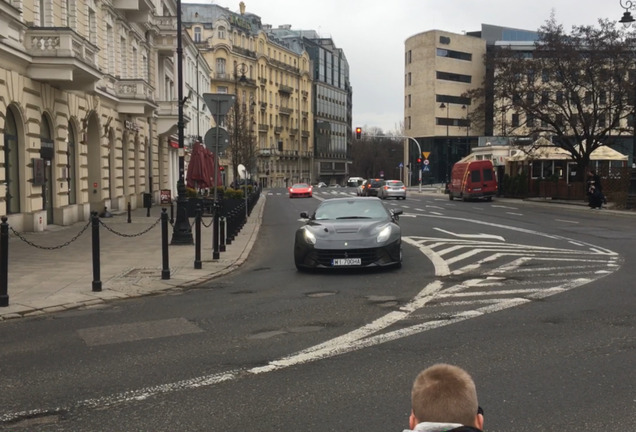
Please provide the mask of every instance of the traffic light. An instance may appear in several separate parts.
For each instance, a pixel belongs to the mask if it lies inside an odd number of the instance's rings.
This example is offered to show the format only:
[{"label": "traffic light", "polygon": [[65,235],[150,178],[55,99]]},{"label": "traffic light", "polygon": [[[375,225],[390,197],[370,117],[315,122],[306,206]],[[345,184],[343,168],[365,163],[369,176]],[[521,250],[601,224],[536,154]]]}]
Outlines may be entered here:
[{"label": "traffic light", "polygon": [[356,135],[356,139],[360,139],[361,137],[362,129],[360,127],[356,127],[355,131]]},{"label": "traffic light", "polygon": [[222,173],[225,169],[225,167],[224,166],[220,166],[219,169]]},{"label": "traffic light", "polygon": [[418,167],[420,167],[422,163],[422,159],[421,158],[417,158],[417,163]]}]

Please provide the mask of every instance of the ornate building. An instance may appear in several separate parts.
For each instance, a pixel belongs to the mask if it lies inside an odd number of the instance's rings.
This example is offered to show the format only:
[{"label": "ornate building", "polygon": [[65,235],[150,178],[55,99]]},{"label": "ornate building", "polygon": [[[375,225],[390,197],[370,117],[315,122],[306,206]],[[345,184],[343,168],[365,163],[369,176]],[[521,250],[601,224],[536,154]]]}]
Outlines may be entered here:
[{"label": "ornate building", "polygon": [[[176,1],[119,2],[112,0],[80,0],[71,2],[58,0],[0,0],[0,214],[6,214],[15,230],[43,230],[47,224],[65,225],[88,219],[91,211],[123,209],[129,202],[133,208],[140,206],[143,193],[149,193],[157,200],[161,189],[174,189],[178,174],[175,169],[178,152],[169,145],[176,129],[178,102],[176,98]],[[184,61],[188,64],[198,63],[200,85],[193,73],[184,78],[189,89],[206,85],[207,71],[195,51],[185,49]],[[209,124],[209,115],[197,110],[198,121]],[[196,98],[188,98],[190,117]],[[189,134],[195,133],[190,124]]]},{"label": "ornate building", "polygon": [[[250,168],[251,178],[257,180],[264,186],[278,187],[301,181],[311,181],[315,178],[312,171],[313,161],[313,143],[311,139],[313,131],[311,68],[311,62],[307,52],[289,45],[266,33],[258,16],[246,12],[243,2],[239,14],[214,4],[183,4],[183,22],[202,55],[212,67],[211,93],[236,94],[238,107],[243,107],[248,119],[249,135],[253,137],[256,156],[254,161],[241,162]],[[231,161],[222,155],[221,163],[228,165]],[[233,173],[229,170],[227,182],[233,181]]]}]

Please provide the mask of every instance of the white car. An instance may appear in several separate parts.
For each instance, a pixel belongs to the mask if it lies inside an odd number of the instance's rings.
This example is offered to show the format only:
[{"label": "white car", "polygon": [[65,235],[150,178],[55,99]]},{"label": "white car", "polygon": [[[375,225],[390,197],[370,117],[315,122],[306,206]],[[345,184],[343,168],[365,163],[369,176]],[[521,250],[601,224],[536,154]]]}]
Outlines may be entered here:
[{"label": "white car", "polygon": [[403,182],[398,180],[386,180],[383,185],[379,188],[378,193],[378,197],[382,199],[386,199],[392,197],[398,199],[406,199],[406,188]]}]

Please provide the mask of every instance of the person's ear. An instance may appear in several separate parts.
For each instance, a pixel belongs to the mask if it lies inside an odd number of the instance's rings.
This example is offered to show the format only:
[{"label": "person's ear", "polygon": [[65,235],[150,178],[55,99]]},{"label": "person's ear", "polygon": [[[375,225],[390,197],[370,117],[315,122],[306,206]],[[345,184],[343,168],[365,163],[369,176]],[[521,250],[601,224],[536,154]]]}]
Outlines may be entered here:
[{"label": "person's ear", "polygon": [[413,412],[412,410],[409,419],[409,425],[410,429],[414,429],[418,422]]},{"label": "person's ear", "polygon": [[483,414],[477,414],[475,420],[475,427],[476,427],[481,430],[483,430],[484,418]]}]

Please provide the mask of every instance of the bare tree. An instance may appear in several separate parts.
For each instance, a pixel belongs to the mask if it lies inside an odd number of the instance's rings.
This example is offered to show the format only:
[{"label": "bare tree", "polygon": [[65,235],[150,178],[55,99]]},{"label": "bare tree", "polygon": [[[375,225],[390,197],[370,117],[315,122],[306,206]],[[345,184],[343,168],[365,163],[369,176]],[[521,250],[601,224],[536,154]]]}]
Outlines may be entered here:
[{"label": "bare tree", "polygon": [[243,164],[249,174],[253,171],[256,165],[256,140],[253,128],[253,117],[250,112],[251,108],[246,102],[237,99],[233,107],[228,114],[227,119],[227,126],[230,142],[226,151],[231,163],[233,174],[235,179],[239,178],[238,168],[239,164]]},{"label": "bare tree", "polygon": [[544,137],[570,153],[579,166],[581,174],[588,165],[591,153],[597,148],[611,143],[611,137],[633,131],[634,102],[635,40],[624,29],[606,20],[599,20],[598,26],[574,26],[568,35],[552,16],[539,30],[539,38],[531,52],[518,50],[513,46],[499,48],[486,55],[485,61],[491,73],[487,75],[483,88],[468,95],[481,102],[471,116],[471,121],[492,120],[493,128],[501,135],[526,136],[534,139]]}]

